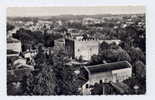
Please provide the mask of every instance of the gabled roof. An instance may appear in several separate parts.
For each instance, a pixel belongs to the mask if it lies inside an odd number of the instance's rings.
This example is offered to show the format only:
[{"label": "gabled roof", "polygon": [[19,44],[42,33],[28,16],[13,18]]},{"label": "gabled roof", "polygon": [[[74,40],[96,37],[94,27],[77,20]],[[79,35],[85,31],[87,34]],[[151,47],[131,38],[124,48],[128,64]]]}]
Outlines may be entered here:
[{"label": "gabled roof", "polygon": [[11,37],[10,37],[8,38],[7,39],[7,43],[14,43],[21,42],[19,40]]},{"label": "gabled roof", "polygon": [[131,66],[131,64],[127,61],[121,61],[117,62],[104,64],[94,65],[90,66],[86,66],[87,70],[91,73],[90,74],[100,73],[101,72],[106,72],[114,70],[122,69],[126,68],[130,68]]}]

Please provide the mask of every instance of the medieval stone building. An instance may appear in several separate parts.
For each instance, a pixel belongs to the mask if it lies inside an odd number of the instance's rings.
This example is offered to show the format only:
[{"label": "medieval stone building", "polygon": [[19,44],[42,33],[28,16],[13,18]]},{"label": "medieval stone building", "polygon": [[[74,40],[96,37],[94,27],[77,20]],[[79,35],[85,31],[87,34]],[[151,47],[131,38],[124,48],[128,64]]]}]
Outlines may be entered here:
[{"label": "medieval stone building", "polygon": [[67,51],[69,56],[74,59],[80,59],[88,61],[91,59],[91,56],[96,55],[98,55],[99,51],[99,47],[100,45],[103,41],[109,44],[113,43],[114,42],[118,45],[120,42],[120,40],[106,40],[90,39],[65,39],[65,47]]},{"label": "medieval stone building", "polygon": [[96,55],[95,54],[97,55],[99,50],[99,43],[101,43],[97,40],[92,40],[94,39],[88,40],[84,40],[80,39],[82,40],[70,39],[66,39],[65,42],[65,47],[68,53],[68,55],[74,59],[77,59],[82,58],[84,60],[90,60],[92,55]]}]

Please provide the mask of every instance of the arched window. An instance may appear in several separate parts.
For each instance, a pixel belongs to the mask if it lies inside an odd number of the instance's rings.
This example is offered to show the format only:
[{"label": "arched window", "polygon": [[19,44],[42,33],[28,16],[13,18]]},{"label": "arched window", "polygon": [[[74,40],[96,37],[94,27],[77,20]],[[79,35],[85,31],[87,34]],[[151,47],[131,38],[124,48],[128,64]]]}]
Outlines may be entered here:
[{"label": "arched window", "polygon": [[101,80],[98,82],[101,84],[104,82]]},{"label": "arched window", "polygon": [[88,84],[86,84],[85,88],[88,88]]},{"label": "arched window", "polygon": [[78,52],[80,52],[80,49],[78,49]]}]

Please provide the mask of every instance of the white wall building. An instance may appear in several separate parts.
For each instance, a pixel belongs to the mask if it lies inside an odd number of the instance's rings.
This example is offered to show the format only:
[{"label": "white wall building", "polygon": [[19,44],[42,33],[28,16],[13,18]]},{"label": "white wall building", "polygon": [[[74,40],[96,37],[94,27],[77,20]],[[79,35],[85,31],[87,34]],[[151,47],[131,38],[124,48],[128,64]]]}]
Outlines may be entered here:
[{"label": "white wall building", "polygon": [[121,62],[117,62],[104,64],[89,66],[85,67],[86,71],[87,69],[88,75],[88,80],[82,87],[82,91],[86,91],[84,90],[89,88],[86,88],[86,86],[89,87],[91,85],[95,85],[93,84],[98,83],[102,81],[104,83],[108,83],[112,82],[114,83],[118,82],[122,82],[122,81],[127,79],[131,77],[132,75],[132,68],[131,64],[127,61],[119,61]]},{"label": "white wall building", "polygon": [[8,38],[7,40],[7,52],[10,54],[7,55],[11,55],[11,52],[9,53],[8,51],[10,51],[14,52],[15,54],[19,54],[22,50],[21,46],[21,42],[19,40],[12,38]]},{"label": "white wall building", "polygon": [[80,57],[81,56],[83,60],[89,61],[90,59],[91,61],[91,56],[96,55],[98,55],[99,51],[99,47],[102,42],[104,41],[109,44],[114,43],[116,43],[116,45],[120,44],[121,41],[119,40],[106,40],[90,39],[78,39],[80,40],[74,39],[66,39],[65,41],[65,45],[67,52],[68,50],[69,56],[70,56],[74,59],[79,59]]}]

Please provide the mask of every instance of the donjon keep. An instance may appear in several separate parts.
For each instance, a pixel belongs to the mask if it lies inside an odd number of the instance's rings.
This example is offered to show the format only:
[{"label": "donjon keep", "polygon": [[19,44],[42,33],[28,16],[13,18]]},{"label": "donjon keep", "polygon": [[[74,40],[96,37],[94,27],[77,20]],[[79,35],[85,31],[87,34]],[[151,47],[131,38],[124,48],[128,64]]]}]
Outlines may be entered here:
[{"label": "donjon keep", "polygon": [[106,40],[90,39],[79,39],[81,40],[75,39],[65,39],[65,47],[68,53],[68,55],[74,59],[79,59],[81,56],[82,60],[84,60],[89,61],[91,58],[91,56],[96,55],[99,53],[99,48],[100,44],[104,41],[109,44],[110,44],[114,42],[117,44],[121,43],[120,42],[120,40]]},{"label": "donjon keep", "polygon": [[83,40],[69,39],[65,39],[65,47],[68,53],[68,55],[74,59],[80,59],[81,56],[83,60],[90,60],[92,55],[97,55],[99,51],[99,46],[100,42],[97,40]]}]

